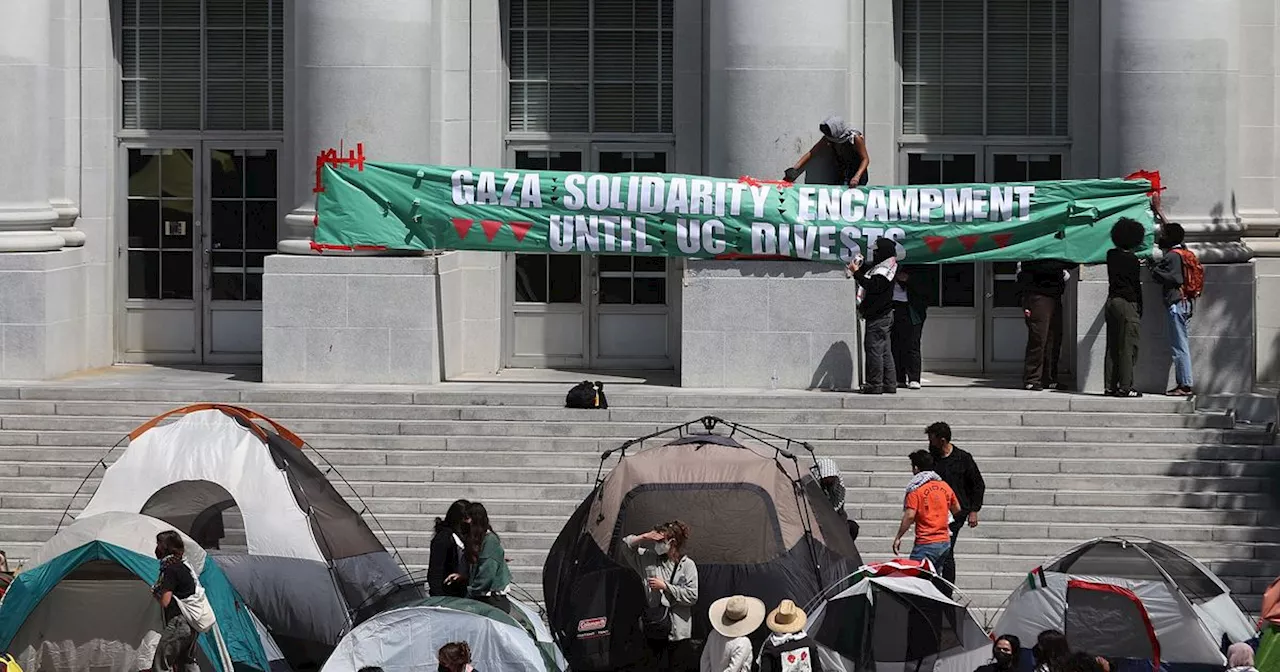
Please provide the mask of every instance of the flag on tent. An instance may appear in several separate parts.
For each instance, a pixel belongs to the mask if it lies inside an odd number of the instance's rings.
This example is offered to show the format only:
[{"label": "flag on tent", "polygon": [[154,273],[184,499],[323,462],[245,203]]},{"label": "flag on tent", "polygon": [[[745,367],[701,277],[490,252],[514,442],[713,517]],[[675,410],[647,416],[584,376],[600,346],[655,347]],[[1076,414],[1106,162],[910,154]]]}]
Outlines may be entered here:
[{"label": "flag on tent", "polygon": [[1034,590],[1047,587],[1047,581],[1044,572],[1043,567],[1038,567],[1027,575],[1027,584],[1029,589]]}]

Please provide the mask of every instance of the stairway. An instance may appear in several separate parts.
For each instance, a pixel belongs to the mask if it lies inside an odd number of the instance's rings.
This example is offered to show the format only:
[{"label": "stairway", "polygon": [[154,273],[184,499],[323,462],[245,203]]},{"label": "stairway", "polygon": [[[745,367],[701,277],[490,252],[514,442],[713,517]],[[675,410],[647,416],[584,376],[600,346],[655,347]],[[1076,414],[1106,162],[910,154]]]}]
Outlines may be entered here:
[{"label": "stairway", "polygon": [[[144,420],[194,400],[233,403],[253,408],[298,432],[337,469],[330,477],[358,511],[367,506],[410,568],[425,568],[433,521],[457,496],[485,501],[506,547],[516,583],[538,596],[542,561],[563,522],[591,489],[604,451],[632,438],[709,414],[812,443],[819,454],[834,457],[845,474],[848,513],[863,525],[859,545],[866,561],[885,560],[901,509],[902,489],[910,475],[907,453],[926,446],[923,428],[937,419],[951,423],[957,445],[975,454],[989,488],[979,527],[961,533],[958,583],[971,602],[991,614],[1032,568],[1081,541],[1101,535],[1144,535],[1179,546],[1220,573],[1249,611],[1257,611],[1260,592],[1280,573],[1280,481],[1273,467],[1278,450],[1259,432],[1235,430],[1229,415],[1196,413],[1187,400],[1156,398],[1119,400],[1079,395],[970,388],[935,388],[880,398],[819,392],[705,391],[635,385],[611,386],[609,411],[563,410],[564,385],[527,383],[450,383],[415,389],[293,387],[224,381],[204,387],[159,383],[99,384],[77,382],[0,385],[0,546],[15,564],[52,535],[67,504],[75,514],[96,488],[98,470],[73,502],[70,497],[106,450]],[[228,543],[243,534],[230,525]]]}]

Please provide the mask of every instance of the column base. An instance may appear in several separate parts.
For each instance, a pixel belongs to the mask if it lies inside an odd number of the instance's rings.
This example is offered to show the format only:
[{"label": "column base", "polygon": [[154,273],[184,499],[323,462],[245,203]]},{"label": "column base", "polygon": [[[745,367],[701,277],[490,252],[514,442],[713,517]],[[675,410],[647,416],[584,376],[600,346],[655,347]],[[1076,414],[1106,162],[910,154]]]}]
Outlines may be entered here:
[{"label": "column base", "polygon": [[263,338],[263,381],[271,383],[374,384],[431,384],[439,382],[442,370],[439,340],[439,313],[437,305],[437,260],[433,257],[381,258],[324,255],[296,256],[281,254],[266,258],[262,302]]},{"label": "column base", "polygon": [[86,327],[87,315],[86,268],[83,248],[51,252],[0,254],[0,319],[0,380],[45,380],[55,378],[87,368]]},{"label": "column base", "polygon": [[855,310],[856,283],[846,278],[840,265],[801,262],[717,261],[690,260],[684,282],[681,313],[682,327],[680,363],[681,386],[707,388],[806,389],[852,390],[860,383],[861,355],[857,334],[858,322]]},{"label": "column base", "polygon": [[8,208],[0,207],[0,252],[40,252],[61,250],[64,244],[63,238],[50,229],[58,220],[58,214],[46,203],[42,206],[37,204],[16,204]]},{"label": "column base", "polygon": [[73,201],[69,199],[51,199],[50,205],[59,218],[52,229],[62,237],[66,247],[79,247],[84,245],[87,237],[84,232],[74,226],[81,213]]}]

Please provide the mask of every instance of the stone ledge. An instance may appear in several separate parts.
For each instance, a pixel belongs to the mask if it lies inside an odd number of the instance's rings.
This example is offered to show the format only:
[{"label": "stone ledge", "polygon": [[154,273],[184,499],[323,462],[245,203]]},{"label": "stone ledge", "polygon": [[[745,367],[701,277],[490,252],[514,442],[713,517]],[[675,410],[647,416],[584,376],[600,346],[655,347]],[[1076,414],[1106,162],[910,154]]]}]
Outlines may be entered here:
[{"label": "stone ledge", "polygon": [[265,274],[327,275],[436,275],[439,263],[439,256],[361,256],[313,255],[309,256],[274,254],[266,258],[264,268]]}]

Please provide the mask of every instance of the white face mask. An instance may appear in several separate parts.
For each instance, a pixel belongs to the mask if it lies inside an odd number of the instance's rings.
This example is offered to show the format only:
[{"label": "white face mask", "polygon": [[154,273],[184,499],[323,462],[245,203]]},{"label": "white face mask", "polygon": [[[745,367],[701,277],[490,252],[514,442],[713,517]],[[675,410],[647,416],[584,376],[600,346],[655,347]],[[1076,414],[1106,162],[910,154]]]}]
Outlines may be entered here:
[{"label": "white face mask", "polygon": [[669,542],[664,541],[662,542],[658,542],[654,544],[654,551],[659,555],[665,555],[669,552],[670,548]]}]

